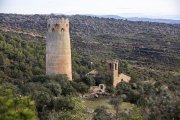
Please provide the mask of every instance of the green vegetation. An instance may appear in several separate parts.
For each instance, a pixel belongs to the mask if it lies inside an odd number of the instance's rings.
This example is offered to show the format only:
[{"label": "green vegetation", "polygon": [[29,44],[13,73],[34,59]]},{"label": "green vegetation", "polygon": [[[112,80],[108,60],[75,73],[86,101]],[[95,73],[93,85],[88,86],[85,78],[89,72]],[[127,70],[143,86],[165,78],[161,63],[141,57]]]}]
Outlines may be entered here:
[{"label": "green vegetation", "polygon": [[[135,22],[124,20],[108,19],[95,17],[75,15],[73,16],[67,16],[70,20],[70,28],[72,41],[75,52],[80,53],[80,57],[87,60],[88,59],[91,61],[97,60],[100,58],[107,58],[105,59],[113,58],[126,60],[130,63],[134,63],[140,66],[166,71],[169,70],[178,71],[180,65],[179,63],[180,59],[179,55],[180,39],[180,25],[176,24],[168,24],[145,22]],[[1,22],[0,20],[0,25],[3,28],[10,28],[15,31],[18,30],[29,33],[40,34],[43,38],[47,30],[47,19],[50,17],[63,17],[60,15],[27,15],[5,14],[0,14]],[[83,72],[84,67],[80,68]]]},{"label": "green vegetation", "polygon": [[[0,40],[1,44],[0,49],[1,50],[0,57],[1,64],[0,71],[0,80],[1,86],[7,86],[12,89],[20,95],[23,96],[28,96],[35,101],[37,116],[41,119],[46,120],[53,119],[59,119],[59,118],[63,119],[67,118],[70,120],[78,120],[83,119],[84,113],[84,108],[79,98],[77,98],[77,92],[85,91],[78,88],[83,88],[83,85],[78,85],[77,83],[68,81],[66,76],[45,76],[45,46],[44,42],[37,42],[36,38],[28,39],[28,36],[19,36],[18,34],[10,33],[2,33],[0,36]],[[27,106],[28,103],[22,102],[27,100],[31,101],[26,97],[19,97],[12,101],[12,106],[9,105],[9,108],[3,108],[4,114],[5,114],[3,118],[6,119],[7,115],[14,113],[14,116],[17,116],[17,119],[35,119],[36,116],[32,116],[33,114],[27,108],[32,109],[31,106]],[[20,113],[11,111],[11,109],[19,109],[20,106],[22,106]],[[17,103],[21,102],[22,101],[20,105],[16,107],[13,102],[17,102]],[[8,100],[8,98],[4,98],[3,96],[2,100]],[[7,103],[11,102],[11,97]],[[6,101],[1,102],[6,105]],[[12,118],[8,118],[10,119],[14,118],[12,114]],[[24,108],[23,105],[28,107]],[[35,111],[35,105],[33,109]],[[8,109],[5,112],[4,109]],[[24,117],[19,115],[24,115]]]},{"label": "green vegetation", "polygon": [[[46,30],[46,20],[50,17],[45,15],[26,15],[4,14],[0,14],[0,90],[0,117],[11,117],[19,119],[27,119],[54,120],[64,119],[73,120],[84,120],[89,113],[86,112],[86,107],[91,108],[95,110],[91,117],[95,120],[112,120],[116,119],[129,120],[129,119],[136,120],[160,120],[158,119],[168,120],[172,119],[176,120],[180,119],[179,113],[180,109],[179,93],[180,89],[180,61],[179,52],[180,25],[174,25],[144,22],[132,22],[124,20],[106,19],[84,16],[68,16],[70,20],[71,28],[73,75],[74,81],[67,81],[66,76],[59,75],[55,76],[45,76],[45,43],[44,38]],[[131,76],[131,80],[129,84],[125,83],[121,83],[115,88],[112,87],[112,78],[106,73],[105,66],[105,60],[114,58],[120,60],[119,67],[120,73],[122,72]],[[83,96],[88,90],[91,85],[97,85],[101,83],[107,84],[107,90],[114,98],[114,100],[106,99],[94,99],[94,101],[87,100],[83,103],[79,98],[79,93]],[[96,77],[86,76],[86,73],[94,69],[98,70],[100,74]],[[62,17],[60,16],[49,15],[52,17]],[[7,92],[9,94],[3,94]],[[7,118],[1,118],[4,120]]]},{"label": "green vegetation", "polygon": [[133,108],[132,109],[128,109],[128,108],[123,111],[124,110],[120,108],[118,109],[122,111],[120,113],[120,111],[115,115],[110,112],[108,112],[106,107],[102,106],[97,108],[96,109],[94,112],[93,120],[143,120],[143,118],[142,111],[137,106],[133,106]]},{"label": "green vegetation", "polygon": [[[97,108],[102,106],[105,107],[108,112],[115,113],[115,111],[113,105],[110,104],[110,98],[105,98],[107,97],[103,98],[99,98],[92,100],[84,100],[84,105],[88,108],[94,110]],[[122,110],[128,109],[132,109],[134,105],[135,104],[132,104],[128,102],[121,102],[123,103],[119,105],[119,108],[124,109]]]},{"label": "green vegetation", "polygon": [[13,89],[5,88],[7,87],[2,87],[0,86],[0,116],[0,120],[33,120],[37,119],[35,108],[35,103],[30,98],[26,96],[22,96],[14,94],[12,90]]},{"label": "green vegetation", "polygon": [[87,108],[94,110],[99,107],[102,106],[103,106],[109,110],[110,112],[114,112],[113,107],[110,103],[109,105],[109,98],[97,98],[99,99],[91,100],[84,100],[84,103]]}]

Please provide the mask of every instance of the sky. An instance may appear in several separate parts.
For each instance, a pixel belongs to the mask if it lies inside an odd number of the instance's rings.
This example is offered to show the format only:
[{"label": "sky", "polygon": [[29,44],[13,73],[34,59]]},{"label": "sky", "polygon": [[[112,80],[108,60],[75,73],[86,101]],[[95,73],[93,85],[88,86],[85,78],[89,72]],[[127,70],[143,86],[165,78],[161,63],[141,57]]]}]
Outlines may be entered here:
[{"label": "sky", "polygon": [[154,18],[171,19],[175,19],[180,20],[180,0],[0,0],[0,13],[8,13],[29,14],[49,14],[53,13],[58,14],[65,14],[69,15],[80,14],[86,15],[84,14],[103,15],[118,15],[124,17],[143,17]]}]

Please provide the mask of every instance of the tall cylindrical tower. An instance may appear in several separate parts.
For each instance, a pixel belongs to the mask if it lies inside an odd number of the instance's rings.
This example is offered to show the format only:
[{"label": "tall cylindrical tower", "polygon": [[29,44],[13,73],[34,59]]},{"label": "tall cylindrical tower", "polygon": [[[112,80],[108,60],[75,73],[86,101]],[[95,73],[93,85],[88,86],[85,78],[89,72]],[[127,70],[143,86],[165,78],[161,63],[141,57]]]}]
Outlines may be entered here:
[{"label": "tall cylindrical tower", "polygon": [[47,25],[48,29],[46,41],[46,74],[66,74],[69,80],[72,80],[72,73],[71,56],[71,47],[69,29],[69,20],[64,18],[59,19],[55,18],[48,20]]}]

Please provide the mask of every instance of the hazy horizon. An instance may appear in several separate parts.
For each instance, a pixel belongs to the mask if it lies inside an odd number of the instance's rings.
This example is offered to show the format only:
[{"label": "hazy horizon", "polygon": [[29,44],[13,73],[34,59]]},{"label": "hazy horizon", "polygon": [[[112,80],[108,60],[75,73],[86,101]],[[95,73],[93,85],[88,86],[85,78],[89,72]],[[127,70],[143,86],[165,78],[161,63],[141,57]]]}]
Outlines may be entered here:
[{"label": "hazy horizon", "polygon": [[6,13],[27,14],[58,14],[73,15],[77,14],[82,15],[116,15],[122,17],[129,17],[148,18],[165,19],[169,19],[180,20],[180,1],[176,0],[154,0],[148,1],[150,0],[125,0],[127,1],[121,0],[114,0],[112,3],[112,0],[74,0],[76,1],[68,0],[64,0],[66,1],[60,0],[33,0],[29,1],[23,0],[0,0],[0,13]]}]

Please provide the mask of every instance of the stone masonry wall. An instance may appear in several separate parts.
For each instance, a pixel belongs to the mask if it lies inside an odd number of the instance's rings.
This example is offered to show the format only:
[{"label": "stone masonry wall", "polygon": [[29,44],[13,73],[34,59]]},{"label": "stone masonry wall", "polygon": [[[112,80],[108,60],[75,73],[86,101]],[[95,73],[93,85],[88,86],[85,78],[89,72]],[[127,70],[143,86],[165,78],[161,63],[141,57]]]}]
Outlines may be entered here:
[{"label": "stone masonry wall", "polygon": [[69,29],[69,20],[67,19],[61,18],[63,19],[49,19],[47,25],[48,29],[46,41],[46,74],[63,74],[67,75],[68,79],[71,80],[72,80],[72,73],[71,56],[71,47]]}]

